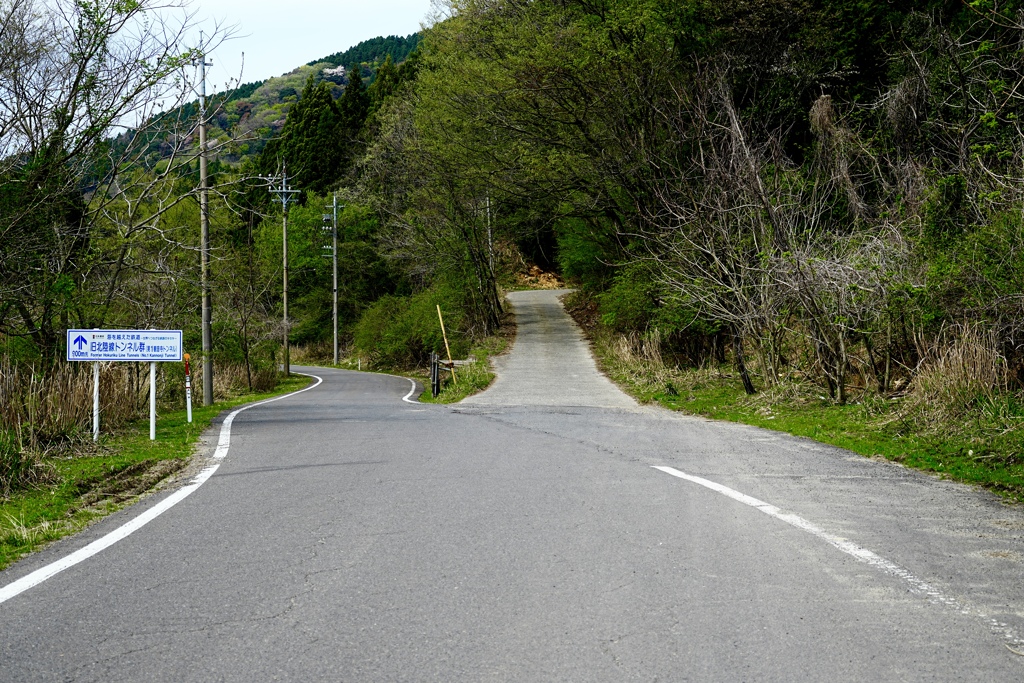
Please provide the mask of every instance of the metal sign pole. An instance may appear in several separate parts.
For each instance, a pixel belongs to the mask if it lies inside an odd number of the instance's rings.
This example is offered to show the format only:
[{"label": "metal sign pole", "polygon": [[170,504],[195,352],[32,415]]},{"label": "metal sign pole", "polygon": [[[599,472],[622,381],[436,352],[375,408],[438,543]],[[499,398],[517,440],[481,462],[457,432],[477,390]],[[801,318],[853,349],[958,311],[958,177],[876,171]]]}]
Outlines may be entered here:
[{"label": "metal sign pole", "polygon": [[156,363],[151,361],[150,366],[150,440],[156,440]]},{"label": "metal sign pole", "polygon": [[93,378],[94,382],[93,401],[93,438],[94,442],[98,441],[100,422],[100,403],[99,399],[100,381],[100,362],[93,362]]},{"label": "metal sign pole", "polygon": [[100,417],[99,412],[100,362],[150,362],[150,438],[155,441],[156,401],[156,362],[180,362],[182,358],[182,330],[93,329],[66,329],[67,362],[93,362],[94,393],[93,398],[93,439],[98,442]]}]

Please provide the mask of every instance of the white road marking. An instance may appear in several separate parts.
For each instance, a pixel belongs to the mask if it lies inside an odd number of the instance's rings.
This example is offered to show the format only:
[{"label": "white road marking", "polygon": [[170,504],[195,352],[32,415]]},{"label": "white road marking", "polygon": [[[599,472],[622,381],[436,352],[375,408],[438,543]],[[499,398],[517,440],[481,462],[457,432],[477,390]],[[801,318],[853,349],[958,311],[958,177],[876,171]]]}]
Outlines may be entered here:
[{"label": "white road marking", "polygon": [[405,402],[413,404],[420,404],[420,401],[411,399],[414,393],[416,393],[417,387],[416,381],[408,377],[401,376],[385,373],[372,373],[368,372],[365,374],[375,374],[402,379],[409,381],[412,385],[410,391],[401,399]]},{"label": "white road marking", "polygon": [[[140,515],[93,542],[63,558],[47,565],[7,585],[0,589],[0,604],[41,583],[57,574],[86,560],[125,538],[189,496],[211,477],[220,466],[219,462],[203,469],[192,481]],[[314,384],[301,390],[241,407],[230,413],[222,424],[218,442],[213,458],[221,461],[227,455],[230,444],[230,433],[233,420],[239,413],[254,407],[285,399],[315,388],[324,380],[320,377],[303,373],[296,373],[312,377],[318,381]]]},{"label": "white road marking", "polygon": [[683,472],[674,468],[665,466],[651,466],[660,471],[705,487],[758,510],[763,513],[817,537],[858,560],[904,581],[912,592],[926,596],[929,601],[944,605],[963,614],[983,619],[993,632],[1015,645],[1024,645],[1023,641],[1010,626],[974,608],[970,608],[916,576],[906,569],[853,542],[830,533],[797,515],[783,512],[775,506],[715,482]]},{"label": "white road marking", "polygon": [[420,402],[416,400],[411,400],[412,395],[416,392],[417,386],[415,381],[410,378],[404,378],[409,380],[412,384],[412,387],[408,394],[405,395],[402,400],[406,402],[416,404]]}]

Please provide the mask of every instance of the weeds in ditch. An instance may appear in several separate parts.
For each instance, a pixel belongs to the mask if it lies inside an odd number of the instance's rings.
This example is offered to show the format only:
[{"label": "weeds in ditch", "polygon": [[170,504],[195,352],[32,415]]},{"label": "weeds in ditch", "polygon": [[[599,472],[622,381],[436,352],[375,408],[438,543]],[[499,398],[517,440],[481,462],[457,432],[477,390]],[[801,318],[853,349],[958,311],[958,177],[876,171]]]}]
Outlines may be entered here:
[{"label": "weeds in ditch", "polygon": [[927,356],[910,380],[897,391],[884,395],[865,387],[852,394],[848,405],[838,405],[816,384],[796,373],[751,396],[746,395],[731,364],[709,363],[692,369],[668,364],[657,333],[620,335],[599,326],[587,330],[600,367],[610,378],[638,400],[697,415],[755,425],[813,439],[872,457],[882,457],[948,478],[985,487],[1013,500],[1024,502],[1024,407],[1020,398],[1006,388],[1002,358],[996,352],[993,341],[974,328],[951,328],[949,334],[955,336],[942,352]]}]

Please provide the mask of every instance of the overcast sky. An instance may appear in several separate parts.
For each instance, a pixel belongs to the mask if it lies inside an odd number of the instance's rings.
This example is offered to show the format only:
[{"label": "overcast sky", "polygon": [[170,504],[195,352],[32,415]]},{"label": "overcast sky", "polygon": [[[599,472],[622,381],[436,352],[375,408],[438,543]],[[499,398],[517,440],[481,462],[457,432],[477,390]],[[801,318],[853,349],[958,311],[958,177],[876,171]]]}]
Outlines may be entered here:
[{"label": "overcast sky", "polygon": [[253,82],[280,75],[308,62],[346,49],[364,40],[379,36],[406,35],[417,32],[430,10],[430,0],[336,0],[332,2],[311,0],[192,0],[191,7],[207,27],[212,27],[214,22],[236,26],[236,37],[224,43],[208,57],[215,64],[209,71],[209,92],[222,91],[228,79],[238,77],[244,52],[244,71],[241,82]]}]

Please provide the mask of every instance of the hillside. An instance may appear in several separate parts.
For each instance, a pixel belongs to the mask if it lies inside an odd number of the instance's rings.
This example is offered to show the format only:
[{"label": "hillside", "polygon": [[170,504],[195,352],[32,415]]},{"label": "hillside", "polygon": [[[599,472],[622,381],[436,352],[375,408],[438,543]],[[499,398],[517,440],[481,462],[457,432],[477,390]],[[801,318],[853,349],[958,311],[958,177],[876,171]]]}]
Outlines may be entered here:
[{"label": "hillside", "polygon": [[[322,70],[342,66],[349,68],[359,65],[365,84],[372,83],[377,69],[389,55],[396,64],[405,61],[420,43],[420,33],[404,37],[398,36],[377,37],[363,41],[347,49],[302,65],[280,76],[257,82],[244,84],[233,90],[210,97],[210,105],[216,112],[211,122],[209,137],[219,145],[218,161],[236,165],[245,157],[260,152],[269,140],[283,128],[289,108],[296,100],[311,73],[318,79],[329,80],[334,99],[340,98],[348,77],[325,77]],[[181,113],[186,115],[198,112],[198,101],[183,107]],[[169,116],[174,119],[179,112],[170,112]]]},{"label": "hillside", "polygon": [[421,35],[417,33],[405,37],[395,36],[379,37],[363,41],[343,52],[335,53],[324,58],[307,63],[308,67],[326,63],[331,67],[344,66],[348,67],[357,63],[363,65],[376,65],[382,63],[388,54],[396,64],[403,61],[417,48],[420,42]]}]

